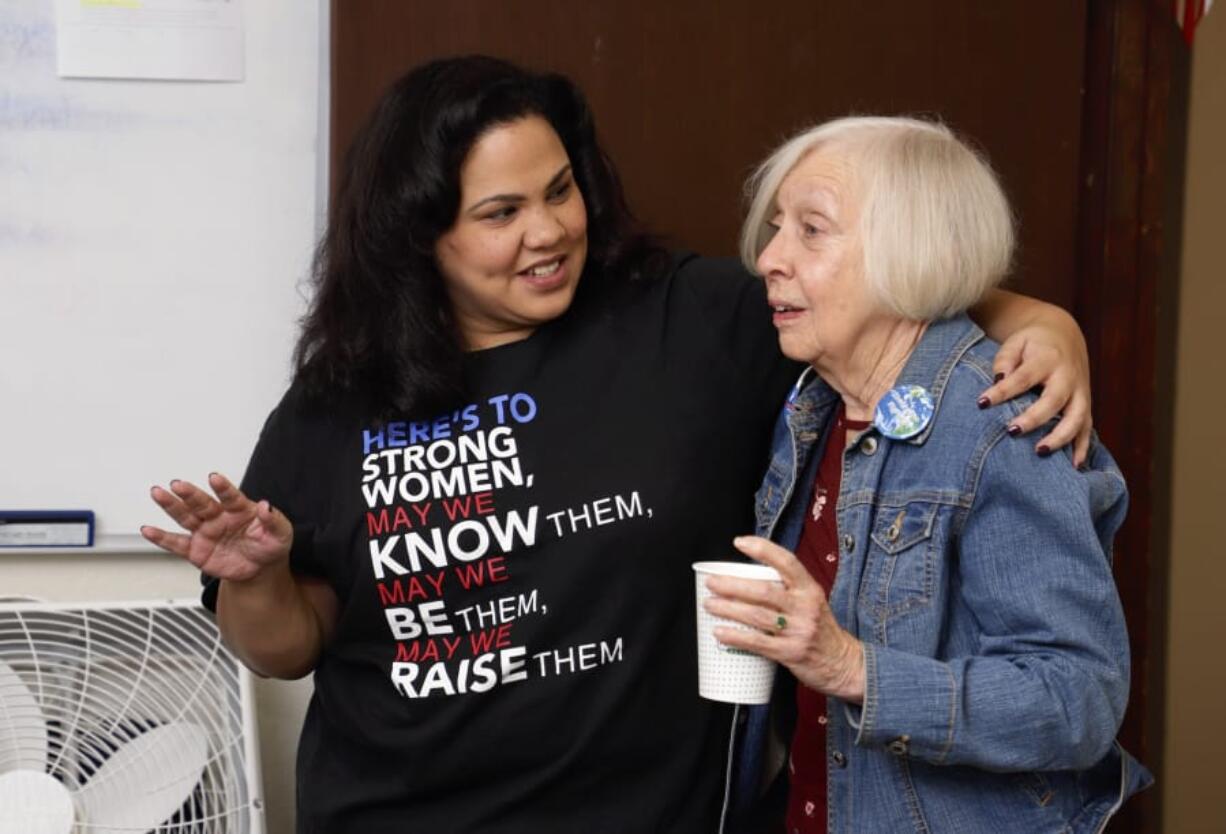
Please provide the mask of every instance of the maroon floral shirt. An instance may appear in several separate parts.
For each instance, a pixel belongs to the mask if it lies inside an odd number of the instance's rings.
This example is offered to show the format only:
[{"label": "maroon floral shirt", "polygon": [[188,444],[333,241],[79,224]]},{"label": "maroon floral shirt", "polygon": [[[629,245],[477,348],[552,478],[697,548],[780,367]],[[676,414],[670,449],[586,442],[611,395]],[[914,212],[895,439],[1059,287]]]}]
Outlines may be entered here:
[{"label": "maroon floral shirt", "polygon": [[[789,834],[825,834],[827,828],[826,697],[798,682],[797,687],[797,723],[790,750],[789,768],[790,784],[786,829]],[[839,565],[838,531],[835,511],[841,482],[843,455],[849,430],[856,434],[869,426],[867,421],[848,421],[840,404],[821,457],[796,555],[829,596]]]}]

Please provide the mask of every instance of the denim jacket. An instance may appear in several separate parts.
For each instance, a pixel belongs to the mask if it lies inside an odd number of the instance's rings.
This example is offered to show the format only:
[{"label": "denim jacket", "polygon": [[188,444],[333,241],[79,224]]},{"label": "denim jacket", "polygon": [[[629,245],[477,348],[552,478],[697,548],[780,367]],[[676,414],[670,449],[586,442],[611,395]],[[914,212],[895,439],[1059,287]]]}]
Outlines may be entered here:
[{"label": "denim jacket", "polygon": [[[932,419],[916,437],[892,440],[872,426],[844,452],[842,484],[836,510],[842,561],[829,600],[837,621],[864,644],[866,690],[862,706],[827,701],[828,823],[829,832],[1099,832],[1125,799],[1153,781],[1146,770],[1114,741],[1128,699],[1129,642],[1111,570],[1111,539],[1125,516],[1127,497],[1121,474],[1107,451],[1095,442],[1083,472],[1073,467],[1067,450],[1039,459],[1029,442],[1008,436],[1007,427],[1032,397],[979,410],[976,397],[992,381],[995,347],[965,315],[930,324],[896,383],[926,387],[936,408]],[[820,443],[839,395],[808,371],[777,422],[769,469],[756,498],[757,532],[794,550],[800,536]],[[782,767],[783,755],[769,761],[767,708],[742,708],[730,775],[732,831],[749,794]],[[793,678],[782,675],[775,701],[787,701]]]}]

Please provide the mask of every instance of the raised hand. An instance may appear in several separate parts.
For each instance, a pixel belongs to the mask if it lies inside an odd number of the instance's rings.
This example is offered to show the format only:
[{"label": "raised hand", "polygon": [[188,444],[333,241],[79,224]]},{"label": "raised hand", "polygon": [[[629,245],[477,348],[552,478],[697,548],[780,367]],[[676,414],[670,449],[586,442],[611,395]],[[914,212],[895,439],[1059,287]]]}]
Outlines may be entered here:
[{"label": "raised hand", "polygon": [[243,582],[255,578],[270,566],[287,563],[293,536],[292,523],[266,501],[254,502],[222,475],[213,472],[208,479],[214,495],[186,481],[171,481],[169,490],[154,485],[150,496],[186,533],[170,532],[151,525],[141,526],[141,534],[158,547],[186,559],[209,575],[225,580]]}]

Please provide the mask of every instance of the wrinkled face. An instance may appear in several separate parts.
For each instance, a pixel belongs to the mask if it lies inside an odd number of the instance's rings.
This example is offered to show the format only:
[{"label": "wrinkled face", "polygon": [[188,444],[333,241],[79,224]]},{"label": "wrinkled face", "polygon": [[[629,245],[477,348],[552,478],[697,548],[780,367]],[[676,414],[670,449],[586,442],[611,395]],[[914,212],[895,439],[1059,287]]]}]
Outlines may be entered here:
[{"label": "wrinkled face", "polygon": [[820,370],[846,364],[855,353],[858,339],[878,313],[863,276],[862,248],[859,232],[860,197],[847,157],[819,147],[801,159],[782,181],[775,199],[775,212],[770,224],[776,231],[757,259],[756,268],[764,276],[782,351],[787,357],[811,364]]},{"label": "wrinkled face", "polygon": [[540,325],[565,313],[574,296],[587,253],[585,204],[571,173],[570,160],[557,134],[543,118],[532,116],[490,129],[476,141],[462,165],[460,209],[453,226],[438,239],[435,252],[463,344],[467,350],[480,350],[524,339]]}]

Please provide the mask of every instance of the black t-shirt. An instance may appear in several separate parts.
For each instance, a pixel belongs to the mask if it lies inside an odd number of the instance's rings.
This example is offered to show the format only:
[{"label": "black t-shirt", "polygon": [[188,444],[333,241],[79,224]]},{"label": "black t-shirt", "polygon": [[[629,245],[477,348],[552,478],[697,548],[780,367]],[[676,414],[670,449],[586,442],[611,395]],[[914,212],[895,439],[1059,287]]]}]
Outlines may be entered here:
[{"label": "black t-shirt", "polygon": [[798,368],[780,357],[761,286],[733,261],[688,258],[665,278],[620,288],[597,303],[581,295],[568,313],[522,341],[467,356],[469,403],[430,422],[379,421],[307,405],[293,389],[268,419],[242,485],[246,492],[282,508],[298,528],[292,568],[328,579],[341,599],[337,632],[321,656],[298,754],[298,831],[315,833],[513,832],[711,832],[718,823],[731,723],[731,709],[697,696],[692,561],[734,557],[730,539],[752,529],[752,497],[765,465],[772,422]]}]

